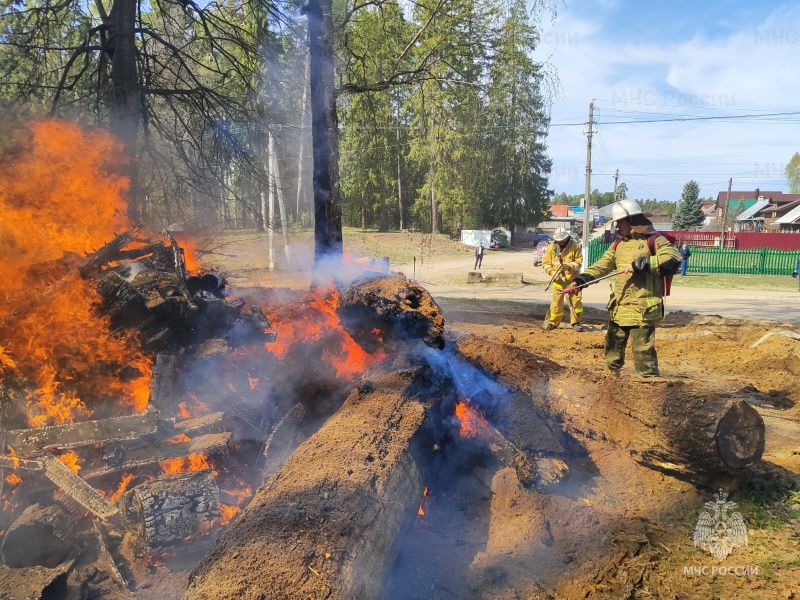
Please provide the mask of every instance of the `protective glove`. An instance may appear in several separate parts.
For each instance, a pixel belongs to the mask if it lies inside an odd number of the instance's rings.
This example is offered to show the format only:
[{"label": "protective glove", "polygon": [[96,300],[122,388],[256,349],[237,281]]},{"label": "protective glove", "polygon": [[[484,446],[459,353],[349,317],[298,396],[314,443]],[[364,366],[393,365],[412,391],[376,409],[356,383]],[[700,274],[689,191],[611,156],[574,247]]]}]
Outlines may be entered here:
[{"label": "protective glove", "polygon": [[573,281],[578,287],[582,286],[588,283],[595,278],[585,273],[583,274],[577,275]]},{"label": "protective glove", "polygon": [[634,260],[631,264],[631,266],[634,272],[649,272],[650,268],[649,257],[643,256]]}]

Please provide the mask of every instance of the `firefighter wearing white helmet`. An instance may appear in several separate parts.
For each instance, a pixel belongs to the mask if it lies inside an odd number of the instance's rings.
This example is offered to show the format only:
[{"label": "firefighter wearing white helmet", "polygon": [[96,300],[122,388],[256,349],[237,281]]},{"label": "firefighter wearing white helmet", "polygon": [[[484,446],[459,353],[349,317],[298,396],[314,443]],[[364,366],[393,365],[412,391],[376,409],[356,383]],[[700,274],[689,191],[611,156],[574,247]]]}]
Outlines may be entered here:
[{"label": "firefighter wearing white helmet", "polygon": [[603,210],[616,224],[619,240],[615,241],[597,261],[576,277],[572,285],[564,290],[564,294],[572,294],[591,281],[616,272],[616,276],[611,279],[611,295],[608,303],[609,321],[605,342],[605,362],[612,374],[617,375],[624,364],[626,345],[630,337],[636,373],[642,376],[656,376],[660,375],[655,344],[655,326],[664,318],[664,280],[676,273],[680,265],[680,254],[668,238],[654,230],[651,222],[635,200],[621,200]]},{"label": "firefighter wearing white helmet", "polygon": [[[568,230],[564,228],[559,228],[551,235],[554,241],[547,246],[542,258],[542,268],[548,276],[554,277],[551,284],[553,292],[550,307],[543,328],[549,330],[556,329],[563,320],[564,312],[565,297],[562,292],[565,287],[569,286],[580,270],[582,263],[582,252],[581,245],[572,239]],[[580,331],[584,330],[581,324],[583,309],[581,292],[567,296],[571,310],[570,319],[572,327]]]}]

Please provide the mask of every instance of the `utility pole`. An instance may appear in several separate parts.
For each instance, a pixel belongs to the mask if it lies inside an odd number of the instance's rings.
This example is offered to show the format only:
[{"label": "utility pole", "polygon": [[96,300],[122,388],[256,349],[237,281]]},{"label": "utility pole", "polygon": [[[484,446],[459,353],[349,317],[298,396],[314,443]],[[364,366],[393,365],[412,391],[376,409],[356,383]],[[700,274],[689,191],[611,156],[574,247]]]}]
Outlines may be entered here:
[{"label": "utility pole", "polygon": [[722,221],[722,226],[720,246],[721,248],[725,248],[725,236],[726,232],[727,216],[729,208],[730,197],[732,185],[732,178],[729,178],[728,186],[725,204],[724,203],[722,214],[723,214]]},{"label": "utility pole", "polygon": [[593,117],[594,105],[592,100],[589,106],[589,113],[587,133],[587,154],[585,184],[585,192],[583,206],[584,210],[583,219],[582,252],[584,270],[588,265],[589,227],[589,213],[591,189],[591,152]]},{"label": "utility pole", "polygon": [[619,174],[619,170],[617,167],[614,177],[614,196],[613,194],[614,202],[618,200],[617,194],[618,184]]}]

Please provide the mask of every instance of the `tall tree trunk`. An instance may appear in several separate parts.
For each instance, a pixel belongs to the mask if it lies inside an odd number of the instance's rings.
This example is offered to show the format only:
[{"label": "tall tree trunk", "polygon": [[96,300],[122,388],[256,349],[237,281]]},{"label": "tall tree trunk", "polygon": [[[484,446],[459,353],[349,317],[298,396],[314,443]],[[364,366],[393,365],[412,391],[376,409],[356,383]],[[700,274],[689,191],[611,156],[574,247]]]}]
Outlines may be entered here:
[{"label": "tall tree trunk", "polygon": [[115,0],[109,17],[110,27],[111,78],[113,85],[113,97],[111,131],[122,141],[128,162],[124,172],[130,179],[128,215],[135,222],[141,222],[143,214],[138,181],[138,173],[136,157],[138,128],[143,107],[136,60],[135,33],[137,0]]},{"label": "tall tree trunk", "polygon": [[382,194],[380,201],[380,217],[379,232],[383,233],[388,232],[389,228],[389,220],[388,209],[385,197]]},{"label": "tall tree trunk", "polygon": [[307,6],[310,59],[310,85],[314,171],[313,175],[315,227],[315,262],[317,263],[327,255],[342,255],[341,195],[339,177],[337,116],[334,83],[333,27],[332,22],[332,0],[310,0]]},{"label": "tall tree trunk", "polygon": [[400,142],[400,130],[398,126],[396,130],[397,150],[397,187],[399,215],[399,228],[401,231],[406,228],[405,219],[405,209],[403,201],[402,186],[402,154]]},{"label": "tall tree trunk", "polygon": [[306,133],[308,106],[310,57],[307,55],[305,59],[305,67],[303,83],[303,92],[301,106],[301,116],[300,139],[298,162],[298,175],[297,190],[296,213],[296,222],[301,224],[302,216],[306,206],[306,191],[304,185],[306,141],[307,137]]}]

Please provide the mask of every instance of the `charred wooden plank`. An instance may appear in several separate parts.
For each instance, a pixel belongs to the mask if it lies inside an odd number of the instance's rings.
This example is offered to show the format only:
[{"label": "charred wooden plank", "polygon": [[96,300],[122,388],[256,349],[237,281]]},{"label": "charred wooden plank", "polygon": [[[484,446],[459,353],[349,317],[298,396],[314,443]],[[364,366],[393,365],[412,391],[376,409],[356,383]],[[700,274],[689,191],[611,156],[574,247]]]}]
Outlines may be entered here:
[{"label": "charred wooden plank", "polygon": [[149,401],[150,405],[158,409],[165,409],[172,406],[173,402],[173,396],[174,382],[173,380],[176,355],[168,353],[158,353],[152,371],[152,375]]},{"label": "charred wooden plank", "polygon": [[134,439],[154,433],[157,429],[158,411],[148,410],[141,414],[97,420],[27,429],[11,430],[7,432],[7,442],[19,455],[28,456],[45,449],[54,448],[67,449],[94,444]]},{"label": "charred wooden plank", "polygon": [[210,413],[210,414],[169,423],[171,428],[175,433],[190,433],[209,429],[220,426],[225,415],[223,412]]},{"label": "charred wooden plank", "polygon": [[84,279],[94,275],[106,264],[115,260],[120,250],[134,240],[141,229],[138,227],[131,232],[125,232],[116,236],[113,240],[92,254],[83,262],[79,268],[79,272]]},{"label": "charred wooden plank", "polygon": [[44,464],[37,460],[20,459],[15,457],[4,456],[0,456],[0,468],[13,470],[18,469],[29,471],[40,471],[44,469]]},{"label": "charred wooden plank", "polygon": [[112,541],[110,535],[101,521],[95,518],[94,523],[94,528],[98,538],[99,546],[101,551],[108,556],[111,569],[113,575],[123,586],[132,591],[136,588],[135,579],[129,569],[120,555],[116,546]]},{"label": "charred wooden plank", "polygon": [[166,244],[162,241],[158,241],[134,249],[124,250],[117,252],[113,260],[117,261],[124,260],[135,260],[163,250]]},{"label": "charred wooden plank", "polygon": [[265,443],[262,455],[264,459],[264,467],[262,474],[264,481],[272,476],[284,462],[291,448],[293,436],[306,413],[305,409],[301,403],[297,403],[289,411],[276,425]]},{"label": "charred wooden plank", "polygon": [[194,453],[213,454],[223,452],[231,436],[229,432],[202,435],[187,442],[182,442],[171,444],[162,444],[155,448],[150,447],[133,451],[124,455],[123,460],[113,465],[107,465],[103,467],[91,470],[87,470],[81,475],[87,480],[123,470],[129,470],[136,467],[176,458],[184,457]]},{"label": "charred wooden plank", "polygon": [[137,539],[135,552],[139,555],[147,555],[184,542],[187,538],[211,531],[219,516],[219,489],[211,471],[196,471],[189,473],[167,476],[137,486],[124,494],[120,501],[124,517],[133,528]]},{"label": "charred wooden plank", "polygon": [[93,488],[67,466],[54,457],[47,454],[42,458],[45,476],[58,486],[58,488],[89,511],[102,519],[107,519],[116,515],[119,511],[116,507],[109,503],[107,499]]},{"label": "charred wooden plank", "polygon": [[173,236],[168,230],[163,230],[163,234],[168,237],[171,243],[169,248],[172,252],[173,258],[173,268],[178,277],[180,290],[183,295],[190,310],[194,311],[198,308],[192,298],[186,284],[186,272],[185,261],[182,250]]}]

